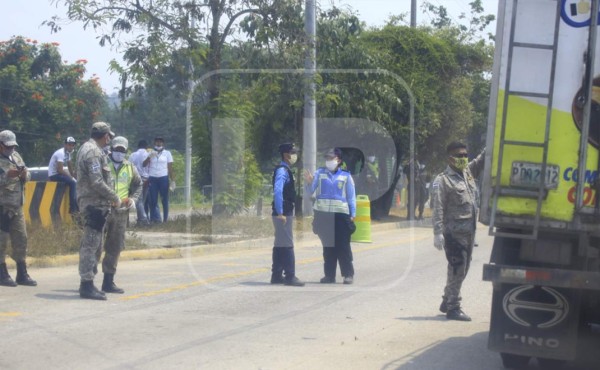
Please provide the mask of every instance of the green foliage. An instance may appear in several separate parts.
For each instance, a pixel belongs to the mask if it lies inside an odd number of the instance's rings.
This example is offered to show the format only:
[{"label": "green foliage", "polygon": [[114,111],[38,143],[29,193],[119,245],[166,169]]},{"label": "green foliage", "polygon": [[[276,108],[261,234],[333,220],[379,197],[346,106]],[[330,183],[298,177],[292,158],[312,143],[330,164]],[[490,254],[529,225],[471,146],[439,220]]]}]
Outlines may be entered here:
[{"label": "green foliage", "polygon": [[63,63],[57,44],[40,44],[36,41],[22,37],[15,37],[9,40],[0,42],[0,127],[13,130],[17,136],[21,152],[25,154],[25,161],[30,166],[46,165],[53,151],[62,146],[62,141],[67,136],[74,136],[80,141],[89,137],[89,127],[98,117],[105,103],[103,94],[96,77],[84,81],[86,59],[81,59],[72,64]]}]

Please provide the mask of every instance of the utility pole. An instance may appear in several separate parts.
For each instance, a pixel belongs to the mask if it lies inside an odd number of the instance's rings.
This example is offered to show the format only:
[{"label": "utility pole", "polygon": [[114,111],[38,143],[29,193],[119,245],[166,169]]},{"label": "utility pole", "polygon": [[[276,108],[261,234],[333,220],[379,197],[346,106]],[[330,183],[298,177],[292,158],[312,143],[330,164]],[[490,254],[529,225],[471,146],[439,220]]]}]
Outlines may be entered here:
[{"label": "utility pole", "polygon": [[[192,150],[192,134],[191,130],[192,120],[192,108],[193,92],[195,88],[194,77],[194,69],[192,57],[190,55],[188,70],[189,75],[188,80],[188,98],[186,103],[186,107],[185,144],[185,164],[184,187],[185,185],[184,193],[184,197],[187,210],[191,210],[191,184]],[[190,14],[190,21],[192,31],[195,27],[195,18]]]},{"label": "utility pole", "polygon": [[[316,167],[316,108],[315,95],[316,87],[314,82],[316,71],[316,5],[315,0],[306,0],[305,7],[305,27],[307,39],[307,50],[305,64],[305,88],[304,107],[303,130],[303,144],[302,149],[303,157],[303,166],[304,170],[314,174]],[[303,193],[303,197],[302,212],[303,216],[307,216],[312,215],[312,204],[310,194]]]},{"label": "utility pole", "polygon": [[416,16],[417,0],[411,0],[411,16],[410,27],[412,28],[416,28],[417,18]]}]

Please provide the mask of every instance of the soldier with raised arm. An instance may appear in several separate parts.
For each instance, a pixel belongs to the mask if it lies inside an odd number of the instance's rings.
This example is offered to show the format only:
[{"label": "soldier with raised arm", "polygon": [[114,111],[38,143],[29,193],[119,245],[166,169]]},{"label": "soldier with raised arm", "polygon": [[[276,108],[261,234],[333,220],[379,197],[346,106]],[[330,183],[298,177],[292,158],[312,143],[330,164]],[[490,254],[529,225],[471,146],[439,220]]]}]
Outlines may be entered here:
[{"label": "soldier with raised arm", "polygon": [[466,145],[460,142],[452,142],[446,148],[448,165],[444,172],[438,175],[433,182],[432,187],[434,246],[439,250],[444,249],[448,263],[447,272],[447,279],[442,302],[439,309],[445,314],[448,320],[471,321],[470,317],[461,310],[461,287],[469,269],[474,243],[474,239],[478,215],[477,191],[475,178],[483,171],[485,149],[479,156],[468,163],[468,154]]}]

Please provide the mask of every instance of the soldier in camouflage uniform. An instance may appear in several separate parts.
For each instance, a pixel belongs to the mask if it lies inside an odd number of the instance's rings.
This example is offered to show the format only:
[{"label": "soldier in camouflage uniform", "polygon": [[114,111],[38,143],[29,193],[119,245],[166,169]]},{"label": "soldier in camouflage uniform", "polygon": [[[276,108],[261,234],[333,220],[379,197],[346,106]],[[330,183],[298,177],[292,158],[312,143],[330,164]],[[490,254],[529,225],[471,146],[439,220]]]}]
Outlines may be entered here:
[{"label": "soldier in camouflage uniform", "polygon": [[[142,192],[142,180],[134,165],[125,159],[128,147],[128,140],[121,136],[116,136],[111,143],[111,152],[109,156],[109,165],[114,185],[114,190],[120,198],[122,203],[120,208],[112,208],[107,220],[106,231],[106,239],[104,245],[104,257],[102,261],[102,270],[104,274],[104,278],[102,286],[102,291],[106,293],[117,293],[121,294],[125,291],[114,284],[114,276],[116,272],[119,256],[124,247],[125,235],[129,211],[130,209],[135,208],[135,204],[138,200]],[[97,257],[99,262],[100,258],[101,250],[99,248]]]},{"label": "soldier in camouflage uniform", "polygon": [[461,298],[460,291],[462,284],[468,272],[472,255],[476,225],[478,217],[477,192],[475,178],[483,171],[484,157],[484,152],[469,163],[466,145],[459,142],[453,142],[447,146],[448,165],[444,172],[437,176],[432,185],[434,244],[436,248],[440,250],[444,249],[448,263],[447,281],[440,310],[451,320],[470,321],[470,317],[463,312],[460,305]]},{"label": "soldier in camouflage uniform", "polygon": [[[30,180],[30,174],[22,158],[15,150],[17,144],[15,134],[11,131],[5,130],[0,133],[0,285],[12,287],[19,285],[36,286],[37,282],[29,277],[26,266],[27,236],[23,210],[24,196],[24,183]],[[17,268],[16,283],[10,276],[5,262],[6,250],[10,238],[12,249],[11,257],[16,262]]]},{"label": "soldier in camouflage uniform", "polygon": [[77,171],[79,178],[77,184],[78,204],[84,220],[84,232],[80,246],[79,271],[81,279],[80,294],[82,298],[101,300],[106,300],[106,296],[94,286],[93,281],[97,268],[97,255],[102,247],[104,227],[112,206],[117,208],[121,206],[121,199],[115,192],[107,155],[104,150],[115,135],[111,130],[110,125],[104,122],[97,122],[92,125],[91,134],[91,139],[82,145],[77,155]]}]

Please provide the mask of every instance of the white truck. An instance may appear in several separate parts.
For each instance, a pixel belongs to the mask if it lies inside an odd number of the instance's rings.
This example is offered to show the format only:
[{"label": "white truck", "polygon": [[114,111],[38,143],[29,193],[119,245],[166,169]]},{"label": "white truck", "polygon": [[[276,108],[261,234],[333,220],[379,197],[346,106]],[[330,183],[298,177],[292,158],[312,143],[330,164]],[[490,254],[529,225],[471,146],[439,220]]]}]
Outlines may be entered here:
[{"label": "white truck", "polygon": [[495,54],[486,145],[488,149],[482,186],[480,221],[487,225],[495,238],[490,262],[484,265],[483,279],[494,283],[488,348],[501,354],[505,368],[525,367],[533,356],[544,369],[576,359],[589,335],[593,336],[600,323],[600,199],[597,194],[600,187],[600,73],[598,31],[599,0],[499,0]]}]

